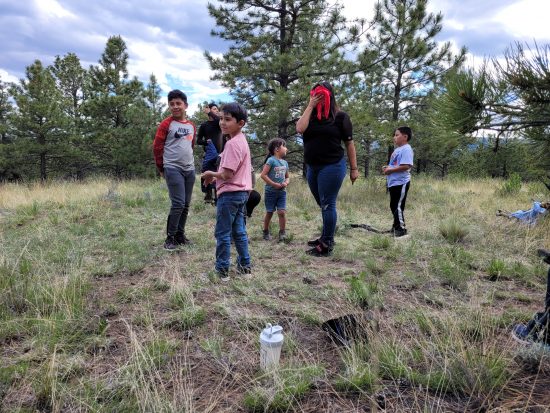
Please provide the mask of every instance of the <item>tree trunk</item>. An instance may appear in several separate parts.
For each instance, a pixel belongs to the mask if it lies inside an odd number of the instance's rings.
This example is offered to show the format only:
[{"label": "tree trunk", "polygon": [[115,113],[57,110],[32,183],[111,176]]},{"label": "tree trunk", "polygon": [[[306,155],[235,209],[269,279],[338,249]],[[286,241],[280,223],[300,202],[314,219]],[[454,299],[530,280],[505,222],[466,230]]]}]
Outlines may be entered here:
[{"label": "tree trunk", "polygon": [[370,166],[371,148],[371,143],[369,138],[365,138],[364,141],[365,150],[364,165],[364,178],[368,178],[370,170]]}]

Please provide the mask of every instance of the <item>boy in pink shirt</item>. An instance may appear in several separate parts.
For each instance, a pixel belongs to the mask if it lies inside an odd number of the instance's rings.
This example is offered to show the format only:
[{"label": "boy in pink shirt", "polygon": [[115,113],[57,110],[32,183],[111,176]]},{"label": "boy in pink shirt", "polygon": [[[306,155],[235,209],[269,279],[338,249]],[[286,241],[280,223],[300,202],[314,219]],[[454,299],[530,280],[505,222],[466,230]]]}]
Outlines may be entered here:
[{"label": "boy in pink shirt", "polygon": [[201,176],[204,180],[204,185],[208,185],[215,180],[218,199],[215,235],[217,243],[216,248],[216,261],[215,268],[218,275],[222,281],[229,281],[229,276],[231,237],[233,240],[238,253],[237,262],[237,272],[244,276],[250,276],[251,272],[250,256],[248,250],[248,241],[245,224],[246,204],[249,193],[252,189],[252,180],[251,173],[252,169],[250,151],[246,138],[241,131],[247,120],[247,111],[241,104],[234,102],[224,105],[221,111],[220,125],[222,134],[229,137],[221,154],[221,161],[217,172],[213,171],[205,171]]}]

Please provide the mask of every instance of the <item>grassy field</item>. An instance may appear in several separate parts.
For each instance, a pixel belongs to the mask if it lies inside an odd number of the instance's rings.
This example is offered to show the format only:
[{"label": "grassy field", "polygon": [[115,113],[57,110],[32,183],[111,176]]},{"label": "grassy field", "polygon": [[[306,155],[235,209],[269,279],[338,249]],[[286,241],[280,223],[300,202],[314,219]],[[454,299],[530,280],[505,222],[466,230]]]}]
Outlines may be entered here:
[{"label": "grassy field", "polygon": [[[248,222],[253,269],[252,279],[233,278],[223,285],[213,276],[215,208],[204,204],[197,184],[186,233],[194,243],[173,254],[162,250],[168,199],[164,181],[92,181],[84,184],[0,185],[0,411],[13,412],[248,412],[362,412],[366,411],[413,412],[495,411],[546,412],[550,403],[550,361],[543,351],[518,347],[509,335],[513,324],[529,319],[543,304],[547,267],[536,258],[536,248],[550,248],[550,218],[531,228],[495,215],[495,210],[529,209],[532,199],[550,198],[542,184],[524,184],[518,193],[502,194],[503,181],[450,179],[442,181],[414,176],[405,213],[411,238],[397,240],[350,226],[355,223],[390,228],[391,218],[383,178],[358,181],[353,187],[347,181],[339,196],[339,217],[335,252],[329,259],[306,256],[306,241],[320,233],[320,214],[304,182],[295,176],[288,189],[288,242],[262,241],[263,203]],[[259,367],[259,333],[267,322],[283,325],[285,337],[280,369],[263,374]],[[334,344],[320,327],[323,321],[346,314],[355,314],[368,336],[347,348]]]}]

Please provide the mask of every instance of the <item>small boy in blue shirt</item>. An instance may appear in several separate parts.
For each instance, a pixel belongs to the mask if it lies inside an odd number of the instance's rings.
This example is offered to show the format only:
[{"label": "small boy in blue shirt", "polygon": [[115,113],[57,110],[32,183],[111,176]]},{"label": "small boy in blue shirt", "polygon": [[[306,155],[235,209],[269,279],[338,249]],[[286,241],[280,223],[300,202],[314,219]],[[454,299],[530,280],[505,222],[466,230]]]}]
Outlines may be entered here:
[{"label": "small boy in blue shirt", "polygon": [[266,182],[264,199],[265,199],[266,214],[264,218],[263,236],[264,240],[270,240],[271,238],[269,231],[269,227],[271,219],[275,210],[277,211],[279,222],[279,234],[278,241],[284,241],[286,234],[286,188],[289,182],[288,162],[283,159],[287,154],[286,141],[280,138],[274,138],[268,144],[268,151],[270,155],[266,161],[260,176]]},{"label": "small boy in blue shirt", "polygon": [[394,222],[391,231],[395,237],[402,237],[407,235],[407,230],[405,226],[404,213],[406,199],[410,184],[410,170],[413,165],[413,159],[414,155],[411,147],[408,143],[412,137],[412,129],[406,126],[398,127],[394,132],[394,143],[396,147],[390,158],[389,165],[383,166],[382,171],[387,177],[387,184],[390,195],[390,208],[394,218]]}]

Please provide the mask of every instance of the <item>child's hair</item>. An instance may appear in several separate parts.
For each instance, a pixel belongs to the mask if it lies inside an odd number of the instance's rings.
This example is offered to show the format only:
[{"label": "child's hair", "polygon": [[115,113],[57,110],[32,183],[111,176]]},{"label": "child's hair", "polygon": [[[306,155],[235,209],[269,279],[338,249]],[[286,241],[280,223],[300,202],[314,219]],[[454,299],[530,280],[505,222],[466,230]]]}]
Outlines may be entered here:
[{"label": "child's hair", "polygon": [[219,109],[218,105],[215,103],[211,103],[209,104],[208,105],[209,109],[213,109],[211,108],[215,107]]},{"label": "child's hair", "polygon": [[187,104],[187,96],[180,90],[176,89],[171,91],[168,93],[168,102],[169,102],[174,99],[180,98],[183,102]]},{"label": "child's hair", "polygon": [[240,104],[236,102],[232,102],[224,105],[221,111],[229,114],[237,120],[237,122],[244,120],[246,124],[247,118],[247,112],[245,108]]},{"label": "child's hair", "polygon": [[281,146],[286,146],[286,142],[284,139],[280,138],[274,138],[268,142],[267,148],[270,156],[274,156],[275,152],[275,150]]},{"label": "child's hair", "polygon": [[410,127],[406,126],[396,128],[399,132],[405,135],[407,135],[407,142],[411,140],[412,138],[412,130]]}]

